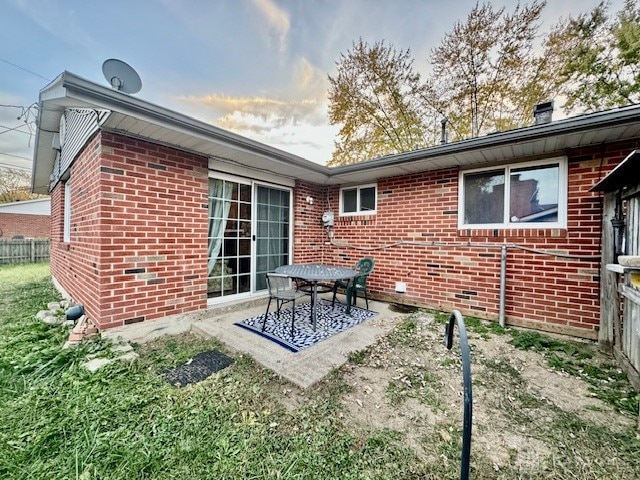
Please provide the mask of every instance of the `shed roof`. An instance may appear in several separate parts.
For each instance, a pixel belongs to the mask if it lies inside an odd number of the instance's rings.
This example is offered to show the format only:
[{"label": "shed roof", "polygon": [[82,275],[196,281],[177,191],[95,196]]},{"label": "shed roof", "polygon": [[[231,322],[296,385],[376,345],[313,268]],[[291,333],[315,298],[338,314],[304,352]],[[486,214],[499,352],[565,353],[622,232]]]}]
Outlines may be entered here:
[{"label": "shed roof", "polygon": [[51,199],[47,197],[45,198],[41,198],[28,200],[9,202],[0,204],[0,213],[11,214],[42,215],[50,216],[51,204]]},{"label": "shed roof", "polygon": [[634,150],[619,164],[607,175],[589,190],[594,191],[611,192],[628,186],[632,186],[640,184],[640,150]]},{"label": "shed roof", "polygon": [[52,148],[53,134],[59,131],[60,119],[65,109],[70,107],[107,109],[112,112],[103,123],[102,128],[128,135],[142,138],[217,159],[250,170],[269,171],[279,175],[320,184],[349,184],[373,182],[381,178],[452,167],[471,168],[528,158],[563,154],[568,149],[640,137],[640,105],[632,105],[470,139],[382,157],[355,164],[330,168],[278,149],[219,128],[185,115],[84,79],[70,72],[64,72],[40,92],[38,125],[33,165],[32,190],[38,193],[47,193],[49,182],[55,159],[55,152]]}]

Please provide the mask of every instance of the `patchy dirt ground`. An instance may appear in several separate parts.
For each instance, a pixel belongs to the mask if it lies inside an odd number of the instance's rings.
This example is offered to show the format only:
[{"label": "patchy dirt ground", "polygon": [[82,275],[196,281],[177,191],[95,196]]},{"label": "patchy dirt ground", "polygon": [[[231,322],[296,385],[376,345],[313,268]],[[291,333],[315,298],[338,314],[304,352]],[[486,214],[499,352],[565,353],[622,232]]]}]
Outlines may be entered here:
[{"label": "patchy dirt ground", "polygon": [[[495,333],[482,328],[467,328],[472,353],[473,407],[472,453],[476,463],[489,463],[497,475],[505,469],[511,472],[545,469],[544,465],[569,450],[580,457],[580,447],[599,442],[636,426],[637,416],[617,412],[611,404],[597,398],[591,384],[578,373],[571,375],[558,368],[551,368],[549,360],[566,363],[568,369],[575,364],[572,359],[592,355],[588,360],[596,373],[604,364],[613,369],[611,359],[598,353],[594,345],[586,343],[555,352],[517,349],[510,344],[511,335]],[[457,337],[451,352],[444,347],[444,326],[427,313],[412,315],[412,321],[342,368],[351,391],[343,397],[343,418],[356,429],[388,429],[402,433],[404,442],[426,461],[447,461],[446,448],[459,449],[462,427],[463,404],[461,363]],[[575,478],[597,478],[597,468],[587,465],[583,477],[578,471]],[[593,429],[599,434],[585,439],[585,431]],[[629,478],[625,466],[619,466],[622,477]]]}]

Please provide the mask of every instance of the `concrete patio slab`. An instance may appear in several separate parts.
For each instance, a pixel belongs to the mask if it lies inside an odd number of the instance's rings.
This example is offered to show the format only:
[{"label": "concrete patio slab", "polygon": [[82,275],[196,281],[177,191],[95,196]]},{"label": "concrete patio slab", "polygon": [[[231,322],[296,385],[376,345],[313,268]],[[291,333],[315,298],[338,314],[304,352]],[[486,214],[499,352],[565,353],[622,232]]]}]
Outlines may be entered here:
[{"label": "concrete patio slab", "polygon": [[[256,362],[295,384],[303,388],[307,388],[322,379],[334,369],[342,365],[347,361],[350,354],[364,349],[389,332],[408,314],[394,311],[388,303],[369,301],[369,309],[379,313],[375,317],[304,350],[294,353],[260,336],[233,324],[250,317],[262,314],[266,308],[266,298],[249,302],[224,305],[194,314],[176,315],[162,319],[110,329],[103,333],[103,338],[132,342],[144,343],[164,335],[173,335],[189,332],[217,338],[227,346],[231,354],[242,353],[251,356]],[[358,306],[363,307],[361,299]]]}]

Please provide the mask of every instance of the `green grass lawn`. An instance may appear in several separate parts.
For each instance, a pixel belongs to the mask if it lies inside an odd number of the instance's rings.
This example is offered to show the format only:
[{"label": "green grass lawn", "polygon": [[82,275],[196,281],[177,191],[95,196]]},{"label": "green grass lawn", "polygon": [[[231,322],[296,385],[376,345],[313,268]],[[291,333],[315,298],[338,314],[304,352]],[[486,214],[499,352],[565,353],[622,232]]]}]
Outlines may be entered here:
[{"label": "green grass lawn", "polygon": [[236,357],[234,365],[204,382],[182,389],[169,385],[158,373],[201,351],[221,346],[215,342],[189,336],[158,342],[145,348],[140,361],[130,365],[114,363],[92,374],[81,365],[89,353],[99,353],[106,347],[96,340],[65,351],[60,348],[69,332],[63,327],[50,327],[34,319],[35,314],[58,296],[50,281],[48,265],[1,267],[0,276],[0,479],[241,479],[262,478],[339,479],[374,478],[385,479],[424,478],[421,465],[409,450],[401,447],[385,432],[357,438],[347,433],[336,417],[341,382],[309,400],[303,408],[290,412],[273,394],[287,387],[247,357]]},{"label": "green grass lawn", "polygon": [[[110,356],[110,346],[96,339],[66,350],[61,348],[68,335],[68,327],[49,326],[35,319],[35,314],[59,296],[51,283],[48,264],[0,267],[0,479],[418,479],[451,480],[459,478],[461,398],[449,392],[460,387],[459,360],[455,354],[442,356],[441,318],[429,325],[408,317],[391,335],[364,351],[352,355],[348,364],[306,392],[288,383],[243,355],[233,355],[235,364],[199,383],[181,389],[168,384],[161,373],[210,348],[225,351],[217,341],[186,334],[135,347],[141,358],[133,363],[115,362],[91,374],[83,365],[89,356]],[[495,412],[474,426],[471,479],[635,479],[640,471],[640,437],[632,419],[637,411],[638,397],[612,362],[596,358],[594,345],[563,343],[537,334],[504,329],[468,318],[468,329],[473,340],[474,390],[480,400],[477,411]],[[563,411],[528,387],[522,371],[510,365],[515,349],[534,351],[545,359],[550,371],[557,370],[585,381],[591,392],[627,417],[626,427],[593,424],[579,412]],[[354,393],[353,382],[367,385],[365,375],[378,372],[386,398],[363,414],[382,417],[381,413],[418,411],[417,423],[434,413],[445,414],[442,424],[416,423],[422,457],[407,445],[407,432],[393,426],[374,427],[375,422],[358,423],[345,412],[345,398]],[[483,434],[500,417],[506,434],[546,446],[539,463],[518,464],[515,450],[497,467],[480,447]],[[507,338],[511,348],[493,360],[485,356],[483,338]],[[402,351],[407,357],[395,358]]]}]

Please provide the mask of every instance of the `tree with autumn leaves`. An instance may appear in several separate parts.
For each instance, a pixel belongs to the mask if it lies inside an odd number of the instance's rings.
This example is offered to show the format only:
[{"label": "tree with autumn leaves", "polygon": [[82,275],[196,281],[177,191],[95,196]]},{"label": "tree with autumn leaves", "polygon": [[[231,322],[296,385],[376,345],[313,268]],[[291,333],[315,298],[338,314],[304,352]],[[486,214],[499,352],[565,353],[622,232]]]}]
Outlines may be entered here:
[{"label": "tree with autumn leaves", "polygon": [[341,126],[330,165],[343,165],[381,156],[433,145],[440,141],[440,121],[445,120],[450,142],[530,125],[534,105],[554,98],[568,114],[634,103],[640,100],[640,10],[636,0],[626,0],[624,8],[615,15],[611,14],[607,3],[602,2],[589,13],[561,20],[542,38],[539,33],[540,18],[547,2],[536,0],[529,5],[517,5],[511,13],[504,8],[495,9],[490,3],[476,4],[464,21],[457,22],[438,47],[431,50],[429,60],[433,70],[424,80],[414,68],[410,50],[399,51],[382,40],[371,45],[360,39],[336,61],[337,73],[329,76],[329,118],[331,123]]},{"label": "tree with autumn leaves", "polygon": [[567,98],[564,107],[567,112],[577,111],[595,111],[640,102],[640,7],[636,0],[626,0],[624,6],[616,15],[612,15],[606,2],[602,2],[589,13],[580,15],[559,24],[551,33],[548,39],[548,45],[562,61],[559,73],[559,93]]},{"label": "tree with autumn leaves", "polygon": [[355,163],[365,158],[377,157],[390,152],[406,151],[428,143],[428,122],[433,113],[423,102],[424,88],[419,74],[414,71],[410,51],[398,51],[381,41],[371,46],[360,39],[347,54],[341,55],[336,76],[331,78],[329,118],[331,123],[342,125],[333,158],[341,160],[337,164]]},{"label": "tree with autumn leaves", "polygon": [[14,169],[0,168],[0,204],[9,202],[33,199],[40,197],[39,195],[30,193],[30,177],[29,173]]}]

